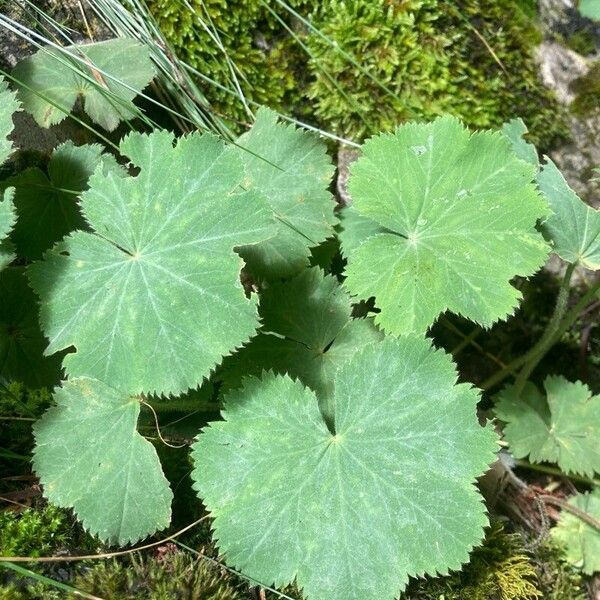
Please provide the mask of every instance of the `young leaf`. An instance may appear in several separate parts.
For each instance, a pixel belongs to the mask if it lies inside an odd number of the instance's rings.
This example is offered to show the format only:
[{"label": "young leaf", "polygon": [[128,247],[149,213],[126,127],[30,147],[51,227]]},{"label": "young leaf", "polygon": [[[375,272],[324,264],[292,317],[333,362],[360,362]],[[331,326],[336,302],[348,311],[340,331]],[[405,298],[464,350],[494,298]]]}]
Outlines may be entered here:
[{"label": "young leaf", "polygon": [[277,236],[265,242],[240,251],[255,277],[269,279],[293,276],[309,264],[310,248],[316,246],[334,233],[332,228],[336,221],[333,211],[335,205],[328,189],[334,169],[324,144],[315,136],[292,125],[277,123],[276,113],[262,107],[257,113],[256,122],[250,130],[238,139],[239,153],[246,171],[245,188],[258,190],[267,198],[278,221]]},{"label": "young leaf", "polygon": [[118,165],[112,156],[103,154],[101,146],[96,144],[76,146],[71,142],[66,142],[58,147],[53,153],[48,165],[48,175],[36,167],[29,168],[5,181],[3,185],[16,187],[14,204],[16,208],[17,222],[11,234],[18,255],[28,260],[38,260],[56,242],[75,229],[86,229],[87,227],[77,204],[77,195],[87,187],[87,181],[99,164],[104,168],[118,170]]},{"label": "young leaf", "polygon": [[[77,99],[82,96],[85,111],[93,122],[110,131],[114,130],[120,121],[134,117],[133,99],[153,80],[155,72],[148,47],[134,40],[125,37],[101,42],[69,46],[62,50],[50,47],[42,48],[33,55],[18,63],[12,74],[18,84],[18,96],[25,110],[31,113],[38,124],[43,127],[49,127],[60,122],[72,111]],[[68,54],[79,56],[84,62],[79,61]]]},{"label": "young leaf", "polygon": [[577,262],[589,269],[595,270],[600,268],[600,212],[585,204],[569,186],[557,166],[548,158],[538,177],[538,186],[546,198],[553,212],[543,224],[543,230],[547,237],[552,242],[554,252],[564,260],[571,263]]},{"label": "young leaf", "polygon": [[399,127],[394,134],[376,136],[365,143],[362,157],[352,165],[349,186],[355,211],[384,230],[365,239],[356,249],[343,249],[348,259],[346,286],[352,294],[365,299],[374,296],[381,312],[375,319],[387,332],[398,334],[425,331],[442,311],[449,310],[487,326],[513,312],[522,294],[509,284],[512,277],[532,275],[545,261],[549,249],[535,227],[538,219],[546,214],[548,208],[531,183],[536,168],[514,156],[509,140],[500,132],[469,133],[456,118],[442,117],[429,124],[407,124]]},{"label": "young leaf", "polygon": [[486,519],[483,502],[473,483],[493,459],[497,439],[491,426],[480,427],[474,410],[480,395],[466,384],[456,385],[456,373],[449,355],[433,350],[426,339],[409,336],[369,345],[356,353],[335,373],[333,434],[322,418],[314,393],[288,377],[265,374],[262,381],[252,377],[245,380],[243,388],[226,395],[222,421],[212,424],[200,434],[193,448],[195,487],[214,518],[215,537],[228,563],[264,584],[286,585],[295,579],[307,597],[334,600],[392,600],[405,585],[409,576],[445,573],[467,561],[469,550],[481,540]]},{"label": "young leaf", "polygon": [[593,396],[587,386],[580,382],[571,383],[559,376],[546,377],[544,384],[546,392],[546,399],[531,382],[526,385],[520,397],[516,394],[513,386],[508,386],[500,393],[496,411],[497,417],[506,423],[504,430],[504,436],[510,447],[512,453],[518,458],[528,457],[533,462],[556,462],[564,472],[593,476],[594,472],[600,473],[600,449],[597,444],[600,434],[600,396]]},{"label": "young leaf", "polygon": [[13,380],[21,382],[32,388],[51,387],[57,384],[60,379],[61,360],[63,356],[59,354],[44,358],[43,353],[46,346],[46,341],[40,330],[38,320],[37,299],[27,283],[23,268],[14,267],[2,270],[0,276],[0,377],[9,381]]},{"label": "young leaf", "polygon": [[[565,558],[571,564],[581,569],[584,574],[591,575],[600,571],[600,532],[596,529],[575,515],[563,510],[556,527],[551,530],[553,539],[566,548]],[[600,521],[600,489],[596,488],[591,492],[578,494],[569,500],[569,504]]]},{"label": "young leaf", "polygon": [[503,124],[502,133],[508,138],[511,143],[512,148],[516,156],[522,160],[531,164],[539,169],[539,159],[537,151],[534,145],[525,141],[523,137],[529,131],[521,118],[515,118]]},{"label": "young leaf", "polygon": [[66,356],[64,363],[68,375],[84,375],[106,381],[130,393],[178,394],[197,385],[222,358],[251,337],[258,326],[255,300],[245,298],[239,277],[242,261],[233,251],[234,246],[260,242],[275,233],[268,204],[254,192],[237,193],[244,171],[237,154],[213,136],[194,134],[180,140],[173,148],[173,134],[157,131],[149,135],[131,134],[121,142],[121,150],[142,171],[135,177],[122,177],[98,168],[89,180],[89,188],[81,197],[81,211],[93,231],[72,233],[45,255],[45,260],[29,267],[30,280],[41,299],[41,325],[49,341],[48,354],[74,345],[77,352]]},{"label": "young leaf", "polygon": [[73,509],[87,530],[104,541],[122,545],[135,542],[167,526],[170,521],[172,493],[163,472],[154,447],[138,433],[136,429],[140,408],[139,400],[94,379],[82,377],[68,380],[55,393],[56,406],[49,409],[34,427],[36,446],[34,451],[33,464],[43,486],[45,496],[56,505]]},{"label": "young leaf", "polygon": [[[14,93],[9,90],[6,81],[0,76],[0,165],[8,158],[12,150],[12,143],[8,138],[14,127],[12,116],[19,108],[19,104]],[[14,258],[13,246],[5,240],[16,222],[16,217],[14,209],[13,200],[14,190],[6,189],[0,198],[0,270],[9,264]]]},{"label": "young leaf", "polygon": [[238,386],[245,375],[261,375],[263,370],[270,370],[295,377],[316,392],[327,420],[332,417],[332,407],[328,406],[333,392],[334,372],[358,350],[367,344],[381,339],[382,335],[374,326],[371,319],[351,319],[351,298],[334,277],[325,274],[316,267],[305,271],[290,281],[273,285],[265,290],[261,296],[259,312],[263,322],[261,333],[250,341],[248,345],[224,361],[223,368],[224,386],[229,388]]}]

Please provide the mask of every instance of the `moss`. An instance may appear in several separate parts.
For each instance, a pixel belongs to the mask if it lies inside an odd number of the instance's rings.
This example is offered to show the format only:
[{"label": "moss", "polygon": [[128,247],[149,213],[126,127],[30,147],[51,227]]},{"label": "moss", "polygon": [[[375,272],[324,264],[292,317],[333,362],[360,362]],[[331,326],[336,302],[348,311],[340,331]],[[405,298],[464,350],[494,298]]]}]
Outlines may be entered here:
[{"label": "moss", "polygon": [[0,512],[0,555],[7,556],[30,556],[34,557],[48,554],[64,546],[71,537],[73,523],[65,511],[52,506],[47,506],[42,509],[27,509],[21,512],[11,511]]},{"label": "moss", "polygon": [[577,95],[570,106],[573,113],[580,116],[585,116],[600,111],[600,60],[593,64],[585,75],[574,80],[569,88]]},{"label": "moss", "polygon": [[166,552],[157,556],[140,558],[133,555],[127,560],[114,560],[96,563],[85,572],[76,576],[72,584],[77,590],[107,598],[119,600],[242,600],[243,596],[237,589],[231,578],[205,561],[196,559],[167,546]]},{"label": "moss", "polygon": [[597,47],[595,38],[592,32],[584,29],[576,31],[564,37],[564,44],[572,50],[584,56],[594,53]]},{"label": "moss", "polygon": [[536,551],[533,559],[538,577],[539,587],[545,600],[585,600],[587,596],[581,575],[577,569],[566,563],[563,559],[563,550],[548,539]]},{"label": "moss", "polygon": [[534,600],[543,596],[537,585],[537,573],[519,535],[505,533],[501,524],[495,523],[489,529],[483,545],[473,551],[470,561],[461,572],[444,577],[413,581],[406,592],[406,600],[437,600],[441,597],[445,600],[488,600],[493,597],[502,600]]},{"label": "moss", "polygon": [[[189,4],[194,10],[189,10],[188,4],[175,0],[149,0],[148,5],[159,26],[180,57],[208,77],[231,90],[235,90],[235,80],[231,73],[233,69],[240,85],[250,100],[281,110],[287,93],[295,87],[294,67],[291,63],[294,59],[293,47],[284,29],[263,4],[254,0],[190,0]],[[206,97],[216,110],[239,124],[249,121],[249,115],[238,95],[225,92],[208,84],[205,88]],[[289,2],[296,8],[302,8],[302,0]]]},{"label": "moss", "polygon": [[[192,0],[196,16],[178,0],[150,0],[149,5],[163,31],[181,57],[212,79],[232,89],[230,69],[234,63],[239,71],[238,80],[246,98],[296,116],[341,135],[359,139],[381,130],[388,130],[407,117],[429,118],[446,111],[459,116],[472,126],[493,127],[516,115],[523,117],[532,134],[532,141],[545,149],[568,133],[558,103],[539,81],[532,50],[541,37],[531,17],[536,4],[531,0],[461,0],[451,3],[436,0],[295,0],[287,2],[387,88],[383,89],[316,34],[278,7],[280,21],[262,3],[251,0]],[[247,112],[237,96],[206,85],[206,94],[216,111],[241,123],[248,120]],[[201,19],[217,31],[231,64],[197,20]],[[309,52],[305,52],[293,37],[298,36]],[[284,20],[293,35],[280,22]]]}]

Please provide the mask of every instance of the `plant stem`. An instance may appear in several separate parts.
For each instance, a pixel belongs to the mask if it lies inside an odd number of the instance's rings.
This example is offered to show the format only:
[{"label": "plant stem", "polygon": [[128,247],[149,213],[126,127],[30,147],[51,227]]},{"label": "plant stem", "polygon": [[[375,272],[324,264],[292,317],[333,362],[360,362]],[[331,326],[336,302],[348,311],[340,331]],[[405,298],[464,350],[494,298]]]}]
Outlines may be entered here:
[{"label": "plant stem", "polygon": [[531,463],[529,461],[516,459],[515,462],[515,466],[535,471],[546,474],[554,475],[560,477],[565,477],[574,481],[587,484],[593,486],[600,486],[600,480],[578,475],[568,475],[559,469],[554,467]]},{"label": "plant stem", "polygon": [[[600,277],[587,291],[571,309],[567,311],[552,338],[548,349],[554,345],[571,326],[576,320],[581,312],[596,294],[600,288]],[[541,340],[526,353],[516,358],[500,370],[491,376],[481,384],[480,388],[484,390],[488,390],[494,387],[505,379],[523,365],[537,353],[537,348]]]},{"label": "plant stem", "polygon": [[515,388],[516,395],[520,395],[530,375],[554,343],[555,336],[560,327],[568,306],[568,302],[570,294],[570,283],[575,267],[575,263],[571,263],[567,268],[558,293],[555,309],[543,335],[530,351],[527,359],[516,379]]}]

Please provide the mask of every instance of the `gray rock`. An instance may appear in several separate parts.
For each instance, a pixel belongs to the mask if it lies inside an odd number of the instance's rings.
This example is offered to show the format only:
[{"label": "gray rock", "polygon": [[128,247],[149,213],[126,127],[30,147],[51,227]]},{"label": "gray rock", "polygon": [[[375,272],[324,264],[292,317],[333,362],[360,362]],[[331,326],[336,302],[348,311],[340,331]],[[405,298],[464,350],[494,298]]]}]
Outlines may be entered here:
[{"label": "gray rock", "polygon": [[[575,27],[581,19],[576,9],[574,0],[540,0],[540,13],[542,28],[547,39],[538,47],[536,55],[540,68],[540,73],[543,83],[554,91],[559,101],[568,107],[576,97],[572,89],[573,82],[587,73],[599,54],[598,50],[592,56],[584,57],[556,41],[561,36],[557,34],[565,27]],[[596,208],[600,208],[600,184],[594,180],[593,168],[600,166],[600,110],[584,116],[569,115],[568,122],[571,133],[571,142],[551,151],[550,156],[560,169],[571,186],[583,199]]]}]

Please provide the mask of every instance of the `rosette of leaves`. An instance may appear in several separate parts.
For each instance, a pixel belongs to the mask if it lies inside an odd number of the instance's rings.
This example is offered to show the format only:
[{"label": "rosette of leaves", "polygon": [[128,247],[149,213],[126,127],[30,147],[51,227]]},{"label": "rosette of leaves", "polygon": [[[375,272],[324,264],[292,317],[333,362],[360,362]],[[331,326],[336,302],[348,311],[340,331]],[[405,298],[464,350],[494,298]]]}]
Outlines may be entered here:
[{"label": "rosette of leaves", "polygon": [[261,242],[275,233],[271,210],[259,193],[240,189],[245,174],[237,152],[210,135],[193,134],[174,143],[174,135],[160,130],[148,135],[130,134],[121,143],[121,150],[141,172],[136,176],[128,176],[98,167],[89,180],[89,189],[81,195],[81,212],[91,231],[74,231],[46,253],[44,260],[33,264],[28,272],[32,285],[41,299],[40,322],[49,342],[47,355],[73,346],[76,351],[65,356],[64,365],[68,376],[89,376],[111,384],[128,393],[177,394],[199,385],[221,359],[250,338],[258,326],[256,299],[245,297],[239,277],[242,261],[233,251],[233,247]]},{"label": "rosette of leaves", "polygon": [[586,385],[580,382],[573,383],[560,376],[550,376],[544,380],[545,397],[531,381],[526,384],[521,394],[517,393],[514,386],[508,386],[500,393],[495,410],[497,417],[505,423],[504,436],[513,455],[518,458],[528,457],[533,462],[555,462],[564,472],[585,475],[591,477],[596,473],[600,473],[600,449],[597,444],[600,434],[600,396],[594,396]]},{"label": "rosette of leaves", "polygon": [[[12,144],[8,137],[14,127],[12,117],[14,112],[18,110],[19,104],[14,93],[9,90],[6,81],[0,76],[0,165],[5,162],[12,150]],[[7,237],[15,223],[16,217],[12,200],[14,190],[10,189],[5,189],[0,200],[0,270],[13,260],[14,256],[12,248],[6,240]]]},{"label": "rosette of leaves", "polygon": [[[500,132],[483,131],[471,134],[454,117],[441,117],[428,124],[409,123],[398,127],[395,133],[376,136],[364,144],[362,157],[352,165],[348,187],[353,200],[352,210],[343,224],[351,233],[341,237],[342,249],[348,261],[345,284],[350,293],[362,299],[373,297],[380,312],[374,319],[385,331],[395,334],[423,333],[446,310],[462,315],[484,326],[489,326],[514,311],[522,294],[509,283],[516,276],[529,276],[542,266],[550,249],[535,228],[537,221],[547,214],[547,207],[532,183],[536,167],[516,157],[507,137]],[[354,215],[361,217],[360,227],[349,224]]]},{"label": "rosette of leaves", "polygon": [[357,351],[368,344],[381,339],[382,335],[373,324],[371,319],[353,319],[351,301],[349,295],[333,276],[325,275],[318,267],[306,270],[292,280],[272,285],[262,292],[259,311],[263,324],[261,331],[248,345],[224,361],[222,376],[226,389],[239,386],[244,376],[251,375],[259,376],[263,370],[271,370],[280,374],[288,374],[316,392],[323,413],[328,421],[332,418],[332,408],[329,403],[333,393],[334,372]]},{"label": "rosette of leaves", "polygon": [[83,108],[92,121],[110,132],[124,119],[135,117],[136,111],[132,101],[150,83],[156,72],[150,57],[150,51],[146,45],[129,38],[119,38],[96,43],[71,45],[65,48],[43,47],[34,54],[18,63],[12,74],[17,83],[18,97],[26,111],[30,113],[41,127],[49,127],[61,122],[73,109],[80,96],[83,100]]},{"label": "rosette of leaves", "polygon": [[550,206],[552,213],[543,224],[543,232],[552,243],[554,252],[567,262],[580,264],[587,269],[595,270],[600,269],[600,212],[585,204],[569,186],[564,177],[552,161],[548,159],[538,176],[538,185]]},{"label": "rosette of leaves", "polygon": [[493,459],[497,440],[491,425],[480,427],[475,409],[480,394],[467,384],[456,384],[457,374],[449,355],[433,349],[425,338],[409,336],[371,344],[352,355],[334,375],[333,422],[329,427],[321,414],[315,394],[296,380],[270,373],[245,379],[242,389],[230,392],[224,400],[223,419],[203,430],[193,448],[195,488],[212,515],[215,537],[226,562],[263,584],[283,586],[295,580],[306,597],[334,600],[391,600],[403,589],[409,576],[445,573],[467,561],[469,550],[481,541],[487,520],[482,499],[473,483]]},{"label": "rosette of leaves", "polygon": [[246,173],[244,188],[257,190],[268,199],[278,224],[276,236],[259,244],[241,249],[240,254],[246,260],[250,273],[257,279],[274,279],[293,276],[309,265],[310,248],[317,246],[327,238],[333,236],[333,226],[337,221],[333,212],[335,205],[331,194],[328,190],[334,169],[324,143],[314,135],[290,124],[278,123],[276,113],[262,107],[257,113],[256,121],[250,130],[239,138],[237,142]]},{"label": "rosette of leaves", "polygon": [[[552,531],[552,538],[565,548],[565,557],[567,562],[582,570],[584,574],[591,575],[600,571],[600,531],[574,514],[563,509],[557,525]],[[600,489],[595,488],[592,492],[577,494],[569,500],[569,504],[592,517],[595,521],[600,521]]]}]

